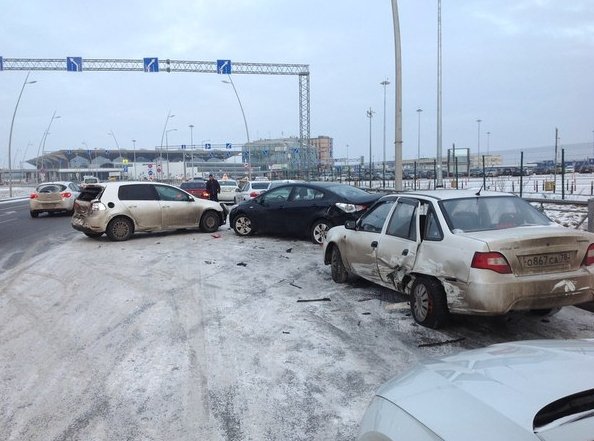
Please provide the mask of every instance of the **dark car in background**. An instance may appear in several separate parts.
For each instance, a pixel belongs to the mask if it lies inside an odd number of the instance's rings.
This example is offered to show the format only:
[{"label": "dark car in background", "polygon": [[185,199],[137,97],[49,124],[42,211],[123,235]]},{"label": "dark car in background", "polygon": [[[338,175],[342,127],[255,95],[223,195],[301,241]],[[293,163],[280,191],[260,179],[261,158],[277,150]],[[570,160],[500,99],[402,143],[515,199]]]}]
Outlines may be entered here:
[{"label": "dark car in background", "polygon": [[380,194],[371,194],[363,190],[349,185],[329,182],[310,182],[308,183],[290,183],[273,188],[251,200],[242,202],[231,210],[229,217],[230,225],[238,236],[246,236],[256,233],[265,233],[308,237],[315,243],[321,244],[324,240],[329,229],[338,225],[342,225],[348,220],[356,220],[379,198]]},{"label": "dark car in background", "polygon": [[184,182],[180,184],[179,188],[201,199],[209,199],[209,193],[206,189],[206,180],[191,180],[193,181]]}]

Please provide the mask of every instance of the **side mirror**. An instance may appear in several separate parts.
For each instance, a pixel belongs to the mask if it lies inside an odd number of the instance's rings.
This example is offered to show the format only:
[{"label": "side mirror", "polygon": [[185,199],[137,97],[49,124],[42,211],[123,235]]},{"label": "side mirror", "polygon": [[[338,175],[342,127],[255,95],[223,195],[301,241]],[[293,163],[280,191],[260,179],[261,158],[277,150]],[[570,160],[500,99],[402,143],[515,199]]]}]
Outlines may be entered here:
[{"label": "side mirror", "polygon": [[356,228],[357,222],[353,220],[347,220],[344,225],[346,229],[352,230],[356,230]]}]

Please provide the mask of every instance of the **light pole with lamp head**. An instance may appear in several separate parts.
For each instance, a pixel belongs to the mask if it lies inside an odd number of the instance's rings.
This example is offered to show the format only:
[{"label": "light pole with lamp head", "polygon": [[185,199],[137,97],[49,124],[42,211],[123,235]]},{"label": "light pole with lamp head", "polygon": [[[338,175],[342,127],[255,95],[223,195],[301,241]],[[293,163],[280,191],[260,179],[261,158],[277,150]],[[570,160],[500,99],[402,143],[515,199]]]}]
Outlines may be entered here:
[{"label": "light pole with lamp head", "polygon": [[236,88],[232,79],[231,75],[227,75],[229,80],[222,80],[223,83],[230,84],[232,85],[234,92],[238,101],[243,118],[245,127],[247,141],[248,153],[248,178],[251,182],[251,150],[249,133],[248,126],[244,110],[239,96]]},{"label": "light pole with lamp head", "polygon": [[385,188],[385,183],[386,161],[386,87],[391,83],[386,79],[380,83],[384,89],[384,99],[383,106],[384,104],[383,112],[384,110],[383,119],[383,165],[382,174],[383,184],[383,188]]},{"label": "light pole with lamp head", "polygon": [[[54,111],[51,118],[47,128],[46,129],[43,134],[38,147],[37,158],[39,158],[41,152],[42,161],[41,159],[41,168],[42,170],[44,165],[43,161],[43,157],[45,153],[45,145],[48,134],[49,135],[52,124],[55,119],[61,118],[61,116],[57,116],[56,113],[58,111]],[[39,175],[39,165],[37,162],[36,166],[38,175],[37,176],[37,181],[40,182]]]},{"label": "light pole with lamp head", "polygon": [[477,131],[477,151],[478,155],[477,158],[479,165],[480,163],[480,125],[482,121],[481,119],[478,119],[476,120],[478,128]]},{"label": "light pole with lamp head", "polygon": [[369,171],[370,177],[369,181],[370,185],[370,190],[372,187],[372,180],[373,176],[372,169],[372,121],[373,114],[375,113],[370,107],[369,110],[367,110],[366,114],[369,119]]},{"label": "light pole with lamp head", "polygon": [[167,153],[166,151],[167,170],[167,174],[166,178],[169,179],[170,179],[169,163],[169,152],[168,137],[168,133],[173,131],[177,131],[177,129],[173,128],[175,129],[170,129],[166,130],[165,134],[166,142],[166,147]]},{"label": "light pole with lamp head", "polygon": [[[171,114],[171,110],[169,110],[169,111],[166,118],[162,134],[160,146],[160,154],[161,162],[163,158],[162,153],[163,146],[163,142],[166,132],[169,119],[175,117],[175,115]],[[158,163],[157,167],[161,170],[160,174],[162,175],[162,163],[160,166]]]},{"label": "light pole with lamp head", "polygon": [[24,89],[27,84],[33,84],[37,82],[36,80],[32,81],[28,81],[29,76],[31,72],[28,72],[24,81],[18,97],[12,117],[9,135],[8,152],[9,181],[9,197],[13,197],[12,186],[12,164],[11,166],[12,158],[11,146],[12,138],[13,128],[16,115],[19,103],[23,93]]},{"label": "light pole with lamp head", "polygon": [[[191,123],[188,127],[190,128],[190,143],[191,155],[192,173],[192,178],[194,178],[194,167],[193,154],[194,150],[193,141],[193,128],[196,127],[192,124]],[[185,160],[185,154],[184,156],[184,162]],[[184,179],[185,177],[185,171],[184,173]]]},{"label": "light pole with lamp head", "polygon": [[417,162],[421,161],[420,160],[420,144],[421,130],[420,126],[421,118],[421,112],[424,111],[420,108],[419,107],[416,111],[418,114],[418,142],[417,151],[418,149],[417,156]]}]

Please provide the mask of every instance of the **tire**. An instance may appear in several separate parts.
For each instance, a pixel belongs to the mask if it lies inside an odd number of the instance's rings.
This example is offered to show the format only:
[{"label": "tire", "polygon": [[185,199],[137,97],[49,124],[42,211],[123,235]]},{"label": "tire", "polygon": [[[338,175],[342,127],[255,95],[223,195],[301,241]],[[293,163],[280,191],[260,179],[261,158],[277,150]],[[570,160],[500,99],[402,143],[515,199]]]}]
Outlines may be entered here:
[{"label": "tire", "polygon": [[449,314],[445,292],[442,285],[436,280],[422,277],[418,277],[414,283],[411,292],[410,304],[412,315],[416,322],[426,327],[436,329],[442,326],[447,320]]},{"label": "tire", "polygon": [[202,216],[200,220],[200,229],[207,233],[212,233],[218,230],[220,223],[219,215],[213,211],[206,211]]},{"label": "tire", "polygon": [[313,243],[318,244],[322,244],[326,237],[327,232],[332,226],[327,220],[323,219],[317,219],[312,225],[310,231],[310,238]]},{"label": "tire", "polygon": [[97,239],[103,235],[103,233],[93,232],[84,232],[85,235],[90,238]]},{"label": "tire", "polygon": [[246,236],[253,235],[254,231],[251,220],[247,215],[243,214],[239,214],[233,221],[233,225],[232,226],[236,234],[240,236]]},{"label": "tire", "polygon": [[126,241],[131,237],[134,232],[134,226],[131,220],[125,217],[118,217],[111,220],[108,225],[106,229],[106,233],[109,239],[113,241]]},{"label": "tire", "polygon": [[39,212],[35,211],[30,211],[30,216],[33,218],[37,218],[39,216]]},{"label": "tire", "polygon": [[349,274],[344,265],[342,259],[338,246],[334,245],[332,249],[331,260],[331,270],[332,280],[337,283],[346,283],[349,277]]}]

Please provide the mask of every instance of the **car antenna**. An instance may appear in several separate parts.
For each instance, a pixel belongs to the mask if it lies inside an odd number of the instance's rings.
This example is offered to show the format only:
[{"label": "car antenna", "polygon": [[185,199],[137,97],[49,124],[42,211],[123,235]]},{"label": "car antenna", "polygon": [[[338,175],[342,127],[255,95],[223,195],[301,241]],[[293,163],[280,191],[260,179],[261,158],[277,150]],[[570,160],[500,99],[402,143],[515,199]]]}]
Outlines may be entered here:
[{"label": "car antenna", "polygon": [[484,184],[481,184],[481,186],[477,192],[476,191],[475,196],[480,196],[481,191],[483,188]]}]

